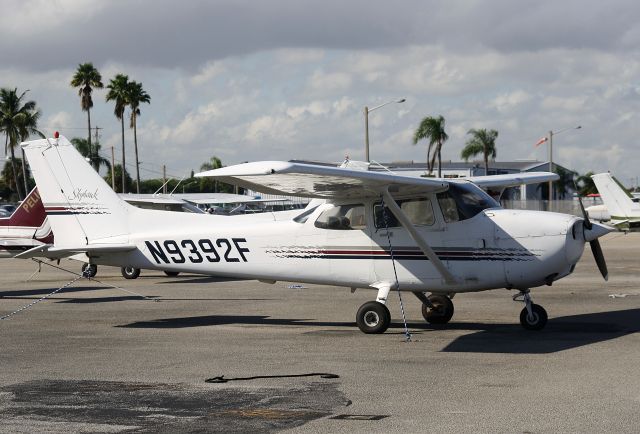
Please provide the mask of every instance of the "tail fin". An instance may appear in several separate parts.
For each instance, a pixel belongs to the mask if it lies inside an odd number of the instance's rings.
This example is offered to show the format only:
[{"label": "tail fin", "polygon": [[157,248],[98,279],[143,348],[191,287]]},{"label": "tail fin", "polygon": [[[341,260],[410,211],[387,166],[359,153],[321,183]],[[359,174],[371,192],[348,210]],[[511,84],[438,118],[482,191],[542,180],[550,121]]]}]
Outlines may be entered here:
[{"label": "tail fin", "polygon": [[20,204],[11,215],[10,217],[0,218],[0,226],[8,226],[33,227],[37,228],[41,226],[46,218],[46,214],[37,188],[36,186]]},{"label": "tail fin", "polygon": [[65,137],[61,135],[59,139],[46,139],[27,142],[22,144],[38,187],[41,198],[55,237],[55,245],[62,248],[83,246],[91,242],[118,243],[128,238],[129,230],[129,216],[132,211],[130,206],[120,199],[111,188],[88,163]]},{"label": "tail fin", "polygon": [[607,208],[612,219],[623,219],[631,217],[636,217],[640,216],[640,205],[632,201],[631,197],[627,191],[621,186],[619,182],[608,173],[602,173],[591,176],[603,201]]}]

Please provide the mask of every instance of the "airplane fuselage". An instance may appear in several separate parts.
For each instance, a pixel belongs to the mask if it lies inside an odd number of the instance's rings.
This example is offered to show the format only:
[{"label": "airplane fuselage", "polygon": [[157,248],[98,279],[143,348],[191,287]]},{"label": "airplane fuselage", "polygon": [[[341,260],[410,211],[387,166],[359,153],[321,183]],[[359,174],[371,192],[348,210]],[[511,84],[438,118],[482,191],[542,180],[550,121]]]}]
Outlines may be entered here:
[{"label": "airplane fuselage", "polygon": [[[402,227],[376,227],[373,202],[361,203],[364,208],[364,219],[358,229],[318,228],[318,218],[335,205],[328,203],[318,206],[302,223],[291,219],[277,220],[279,212],[257,216],[211,216],[135,210],[134,226],[160,227],[164,229],[133,231],[129,238],[121,241],[135,244],[137,248],[125,254],[101,254],[91,260],[97,264],[133,267],[276,281],[283,280],[337,285],[358,288],[370,288],[378,282],[389,282],[395,287],[394,259],[400,290],[454,293],[499,288],[527,288],[539,286],[570,274],[583,251],[584,241],[571,230],[580,219],[569,215],[488,208],[469,219],[447,223],[443,214],[435,212],[432,224],[417,227],[450,272],[459,278],[455,285],[445,282],[441,276]],[[166,229],[169,225],[172,229],[169,236]]]}]

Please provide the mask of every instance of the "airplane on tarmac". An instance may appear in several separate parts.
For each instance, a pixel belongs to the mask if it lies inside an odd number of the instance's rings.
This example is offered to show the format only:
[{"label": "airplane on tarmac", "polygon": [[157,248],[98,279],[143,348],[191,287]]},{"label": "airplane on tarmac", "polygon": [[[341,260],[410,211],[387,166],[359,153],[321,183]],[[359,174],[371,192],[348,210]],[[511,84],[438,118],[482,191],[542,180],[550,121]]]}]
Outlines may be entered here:
[{"label": "airplane on tarmac", "polygon": [[593,219],[605,221],[619,230],[626,232],[631,231],[640,231],[640,205],[628,191],[609,173],[592,174],[592,178],[603,202],[603,205],[597,205],[587,208],[587,211]]},{"label": "airplane on tarmac", "polygon": [[572,273],[583,252],[585,242],[589,242],[603,277],[607,278],[606,264],[597,239],[612,229],[568,214],[503,209],[480,188],[540,182],[557,179],[554,173],[525,173],[454,180],[409,177],[387,173],[286,162],[262,162],[241,164],[198,174],[218,177],[221,181],[263,192],[317,198],[293,219],[257,215],[209,216],[138,209],[123,202],[64,137],[22,143],[56,237],[54,244],[36,247],[17,256],[24,258],[43,255],[63,257],[83,253],[91,263],[212,274],[272,282],[284,280],[378,290],[376,300],[362,304],[355,317],[359,328],[366,333],[384,333],[392,320],[386,304],[391,289],[413,292],[422,303],[423,316],[429,323],[447,323],[455,312],[451,298],[457,293],[503,288],[518,290],[516,298],[526,304],[519,317],[525,329],[542,329],[548,320],[545,309],[531,301],[530,288],[549,284]]},{"label": "airplane on tarmac", "polygon": [[37,188],[34,188],[9,217],[0,218],[0,258],[8,258],[13,257],[17,254],[23,252],[40,245],[51,243],[53,239],[51,228],[46,218],[46,214]]}]

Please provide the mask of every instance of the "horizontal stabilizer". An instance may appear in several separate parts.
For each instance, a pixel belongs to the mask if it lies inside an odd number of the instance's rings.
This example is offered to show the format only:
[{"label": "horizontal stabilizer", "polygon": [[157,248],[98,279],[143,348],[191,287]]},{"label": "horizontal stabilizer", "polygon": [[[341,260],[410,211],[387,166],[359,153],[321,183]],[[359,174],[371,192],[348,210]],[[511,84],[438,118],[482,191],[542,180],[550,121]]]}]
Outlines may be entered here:
[{"label": "horizontal stabilizer", "polygon": [[16,258],[27,259],[37,257],[44,257],[52,259],[56,259],[68,257],[80,253],[86,253],[90,255],[94,255],[102,253],[108,253],[127,252],[136,249],[136,246],[132,244],[94,244],[72,247],[57,248],[50,244],[43,244],[45,245],[38,246],[17,255]]}]

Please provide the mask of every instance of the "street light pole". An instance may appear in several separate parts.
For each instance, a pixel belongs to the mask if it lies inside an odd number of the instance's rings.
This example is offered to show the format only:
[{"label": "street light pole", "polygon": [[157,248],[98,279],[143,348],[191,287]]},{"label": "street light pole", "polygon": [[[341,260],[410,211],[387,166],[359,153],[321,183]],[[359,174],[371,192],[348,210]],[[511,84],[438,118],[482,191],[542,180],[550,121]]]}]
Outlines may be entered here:
[{"label": "street light pole", "polygon": [[365,130],[365,158],[367,162],[370,162],[369,134],[368,119],[369,113],[382,107],[392,103],[402,103],[407,100],[403,97],[402,99],[389,101],[385,103],[381,104],[370,109],[366,105],[364,108]]},{"label": "street light pole", "polygon": [[[549,145],[549,172],[553,172],[553,136],[569,130],[576,129],[582,129],[581,125],[574,127],[569,127],[556,132],[550,130],[548,139]],[[548,181],[549,193],[549,211],[551,211],[553,202],[553,181]]]},{"label": "street light pole", "polygon": [[369,139],[369,135],[368,118],[369,110],[367,106],[364,107],[365,129],[365,161],[370,162],[370,154]]}]

